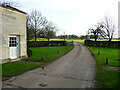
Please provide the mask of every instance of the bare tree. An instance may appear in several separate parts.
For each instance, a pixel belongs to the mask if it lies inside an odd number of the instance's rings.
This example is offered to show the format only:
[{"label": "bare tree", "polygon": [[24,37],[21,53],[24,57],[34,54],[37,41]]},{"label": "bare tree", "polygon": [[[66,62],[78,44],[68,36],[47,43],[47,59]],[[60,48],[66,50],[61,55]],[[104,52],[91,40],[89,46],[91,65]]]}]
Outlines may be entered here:
[{"label": "bare tree", "polygon": [[21,7],[20,6],[18,2],[14,2],[6,0],[2,0],[1,2],[0,0],[0,5],[5,6],[17,7]]},{"label": "bare tree", "polygon": [[29,22],[30,17],[28,13],[26,16],[26,23],[27,35],[27,39],[28,41],[33,38],[34,38],[34,31],[33,26],[32,28]]},{"label": "bare tree", "polygon": [[107,17],[103,18],[105,19],[102,23],[102,27],[103,29],[101,33],[101,34],[103,37],[107,37],[109,40],[110,42],[112,40],[115,33],[115,26],[113,22],[111,17]]},{"label": "bare tree", "polygon": [[37,32],[38,34],[41,29],[42,31],[42,29],[47,22],[48,22],[46,18],[42,16],[40,12],[33,10],[29,15],[28,13],[28,17],[27,26],[31,29],[33,29],[35,40],[36,42],[37,36]]},{"label": "bare tree", "polygon": [[99,22],[97,25],[96,24],[94,29],[92,28],[91,27],[88,31],[88,34],[92,34],[94,37],[95,41],[97,41],[99,35],[101,35],[101,24]]},{"label": "bare tree", "polygon": [[66,32],[64,30],[63,34],[63,38],[65,42],[66,36]]},{"label": "bare tree", "polygon": [[48,43],[50,39],[56,36],[56,32],[58,31],[57,27],[51,22],[50,22],[46,24],[44,28],[44,35],[46,39],[47,37],[48,41]]}]

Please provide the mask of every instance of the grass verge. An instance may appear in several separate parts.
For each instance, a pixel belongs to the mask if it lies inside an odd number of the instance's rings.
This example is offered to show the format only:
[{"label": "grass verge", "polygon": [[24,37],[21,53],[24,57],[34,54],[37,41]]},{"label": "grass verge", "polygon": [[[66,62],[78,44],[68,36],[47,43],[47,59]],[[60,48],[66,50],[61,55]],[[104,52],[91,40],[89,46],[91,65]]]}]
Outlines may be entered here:
[{"label": "grass verge", "polygon": [[[27,63],[23,62],[15,62],[7,63],[2,65],[2,76],[3,78],[8,77],[10,77],[18,75],[30,70],[34,69],[38,67],[39,67],[45,63],[41,62],[42,61],[41,56],[45,57],[44,58],[44,61],[47,62],[53,61],[54,60],[62,56],[71,50],[72,50],[73,46],[58,46],[56,47],[40,47],[30,48],[32,51],[33,56],[32,54],[32,56],[26,59],[23,60],[28,61],[28,62]],[[30,62],[29,64],[29,61],[34,61],[32,62],[34,63]],[[35,63],[36,62],[38,63]]]},{"label": "grass verge", "polygon": [[11,63],[7,63],[2,65],[2,77],[10,77],[18,75],[23,73],[29,70],[31,70],[40,66],[44,64],[42,63],[23,63],[13,62]]},{"label": "grass verge", "polygon": [[84,45],[84,39],[77,39],[79,40],[75,39],[75,41],[73,38],[73,41]]},{"label": "grass verge", "polygon": [[[118,88],[119,84],[119,79],[120,71],[110,70],[109,71],[104,69],[104,66],[115,66],[115,67],[119,66],[119,61],[116,59],[119,59],[118,54],[119,49],[115,48],[111,48],[97,47],[88,47],[92,53],[93,53],[96,60],[97,71],[96,76],[96,82],[97,80],[96,85],[96,87],[99,88]],[[108,58],[108,64],[106,64],[106,58]],[[98,51],[100,51],[100,55],[98,55]]]},{"label": "grass verge", "polygon": [[68,52],[74,47],[72,46],[58,46],[54,47],[38,47],[30,48],[32,51],[32,56],[26,59],[23,60],[28,61],[34,61],[41,62],[42,60],[41,56],[43,56],[44,62],[49,62],[54,60],[62,56]]}]

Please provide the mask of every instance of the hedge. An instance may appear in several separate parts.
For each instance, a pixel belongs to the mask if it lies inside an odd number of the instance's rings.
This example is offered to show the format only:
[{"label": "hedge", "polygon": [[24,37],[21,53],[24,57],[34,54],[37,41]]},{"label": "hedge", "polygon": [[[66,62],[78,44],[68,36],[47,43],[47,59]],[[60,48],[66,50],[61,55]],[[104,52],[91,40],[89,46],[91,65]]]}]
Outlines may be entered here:
[{"label": "hedge", "polygon": [[67,46],[66,41],[48,41],[50,42],[46,41],[28,41],[27,43],[27,47],[38,47],[51,46],[66,46],[66,44]]},{"label": "hedge", "polygon": [[95,41],[89,40],[85,40],[85,42],[84,42],[86,46],[90,46],[101,47],[105,47],[116,48],[120,48],[120,41]]}]

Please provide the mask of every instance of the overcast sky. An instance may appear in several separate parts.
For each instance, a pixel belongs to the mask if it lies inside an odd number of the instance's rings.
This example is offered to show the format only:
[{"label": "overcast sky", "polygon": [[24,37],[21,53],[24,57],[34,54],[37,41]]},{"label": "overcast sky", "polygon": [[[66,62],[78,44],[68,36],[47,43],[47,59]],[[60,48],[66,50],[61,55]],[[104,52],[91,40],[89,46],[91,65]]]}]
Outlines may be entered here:
[{"label": "overcast sky", "polygon": [[[113,19],[116,26],[117,28],[118,20],[118,1],[120,0],[12,0],[10,1],[15,1],[19,2],[21,7],[19,8],[26,12],[31,12],[32,10],[36,10],[41,12],[43,16],[44,16],[50,21],[51,21],[57,25],[59,29],[59,32],[56,34],[63,34],[64,31],[67,34],[74,34],[78,35],[78,36],[87,34],[87,32],[88,28],[93,26],[103,19],[106,16],[111,16]],[[117,30],[116,31],[117,33]]]}]

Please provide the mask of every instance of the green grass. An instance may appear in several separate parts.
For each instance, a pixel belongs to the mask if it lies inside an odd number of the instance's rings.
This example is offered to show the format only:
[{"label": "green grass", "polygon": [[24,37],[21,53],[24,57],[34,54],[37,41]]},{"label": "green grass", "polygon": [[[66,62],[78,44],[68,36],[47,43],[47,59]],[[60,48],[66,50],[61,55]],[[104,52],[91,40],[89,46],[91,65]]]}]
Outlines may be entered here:
[{"label": "green grass", "polygon": [[[48,39],[44,38],[37,38],[37,41],[48,41]],[[64,41],[64,39],[50,39],[50,41]],[[35,41],[35,39],[31,39],[30,41]]]},{"label": "green grass", "polygon": [[[73,40],[75,42],[85,45],[84,44],[85,39],[70,39]],[[109,41],[106,39],[97,39],[97,41]],[[113,39],[112,41],[120,41],[120,40]],[[93,39],[89,39],[94,41],[96,40]]]},{"label": "green grass", "polygon": [[[97,39],[97,41],[110,41],[107,39]],[[116,39],[112,39],[112,41],[120,41],[120,40]],[[94,39],[89,39],[94,41],[96,40]]]},{"label": "green grass", "polygon": [[[96,59],[101,62],[98,63],[102,65],[106,65],[105,62],[106,58],[108,58],[109,62],[107,65],[112,66],[118,66],[118,61],[115,59],[118,59],[118,53],[119,49],[115,48],[110,48],[100,47],[88,47],[93,53],[94,54]],[[100,51],[100,55],[98,55],[98,51]],[[94,48],[94,50],[92,49]]]},{"label": "green grass", "polygon": [[[33,63],[17,62],[7,63],[2,65],[2,77],[10,77],[18,75],[30,70],[31,70],[40,66],[44,64],[44,62],[40,62],[42,61],[41,56],[45,57],[44,58],[45,63],[49,62],[54,60],[62,56],[68,52],[74,47],[72,46],[59,46],[55,47],[40,47],[30,48],[32,51],[32,56],[26,59],[23,59],[29,62],[30,61],[36,61],[41,63]],[[58,52],[59,49],[59,54]]]},{"label": "green grass", "polygon": [[[69,41],[71,40],[76,41],[80,41],[78,42],[82,41],[83,42],[85,40],[77,39],[67,39],[66,37],[65,41],[71,42]],[[49,41],[47,39],[43,38],[37,38],[37,41]],[[50,41],[63,41],[65,40],[63,39],[50,39]],[[31,39],[30,41],[35,41],[35,39]]]},{"label": "green grass", "polygon": [[72,41],[82,44],[84,44],[84,38],[83,40],[81,39],[77,39]]},{"label": "green grass", "polygon": [[23,73],[29,70],[31,70],[40,66],[44,64],[42,63],[17,63],[13,62],[15,63],[7,63],[2,65],[2,77],[9,77],[18,75]]},{"label": "green grass", "polygon": [[[66,38],[65,40],[69,42],[71,40],[72,40],[81,44],[84,44],[84,40],[86,39],[68,39]],[[37,38],[37,41],[49,41],[47,39],[43,38]],[[64,39],[54,39],[50,39],[50,41],[64,41]],[[108,41],[108,39],[97,39],[97,41]],[[120,41],[120,40],[114,39],[111,40],[114,41]],[[89,39],[94,41],[96,40],[94,39]],[[34,41],[34,39],[29,40],[32,41]]]},{"label": "green grass", "polygon": [[[117,88],[118,86],[118,75],[120,72],[118,71],[108,71],[104,70],[104,66],[119,66],[119,61],[118,61],[114,59],[118,59],[118,52],[120,49],[115,48],[111,48],[97,47],[88,47],[92,52],[93,53],[96,60],[97,71],[96,76],[96,82],[97,80],[96,85],[96,87],[99,88]],[[107,65],[105,62],[106,58],[108,58],[109,61]],[[98,55],[98,51],[100,51],[100,55]]]},{"label": "green grass", "polygon": [[[120,58],[118,58],[118,52],[120,49],[114,48],[110,48],[98,47],[88,47],[92,52],[94,55],[96,60],[97,68],[96,79],[97,83],[96,81],[96,87],[99,88],[114,88],[118,87],[118,73],[120,73],[119,71],[108,71],[104,70],[104,66],[118,66],[120,65],[119,63],[120,62],[115,59],[119,59],[120,59]],[[84,44],[84,40],[72,40],[81,44]],[[107,65],[105,63],[106,58],[108,58],[109,62]],[[101,39],[103,40],[98,39],[98,41],[108,41],[104,39]],[[98,51],[100,51],[100,55],[98,55]],[[114,41],[120,41],[118,40],[111,40]],[[92,40],[94,40],[93,38]],[[94,48],[94,50],[92,49]]]},{"label": "green grass", "polygon": [[[49,41],[47,39],[43,38],[37,38],[36,40],[38,41]],[[36,39],[32,39],[29,41],[36,41],[34,40]]]},{"label": "green grass", "polygon": [[29,48],[31,49],[33,54],[32,55],[32,56],[26,59],[23,60],[30,61],[38,61],[38,62],[42,61],[41,55],[42,56],[43,56],[45,62],[49,62],[54,60],[62,56],[68,52],[74,47],[72,46],[58,46],[54,47],[39,47]]}]

